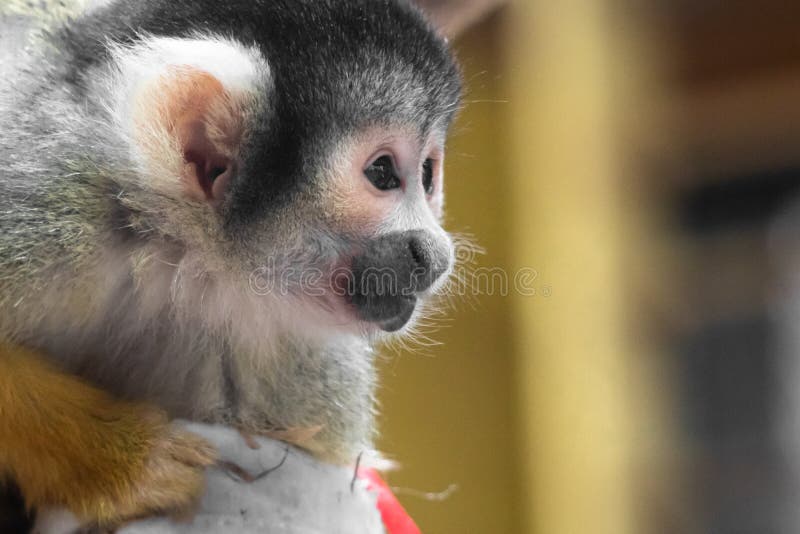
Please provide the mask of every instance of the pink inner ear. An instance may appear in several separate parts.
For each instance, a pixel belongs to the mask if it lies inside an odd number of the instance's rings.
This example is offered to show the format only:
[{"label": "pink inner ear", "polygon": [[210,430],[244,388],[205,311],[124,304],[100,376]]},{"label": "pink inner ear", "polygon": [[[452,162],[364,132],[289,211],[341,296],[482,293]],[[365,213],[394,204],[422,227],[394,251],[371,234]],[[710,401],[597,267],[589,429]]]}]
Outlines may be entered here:
[{"label": "pink inner ear", "polygon": [[225,188],[231,175],[231,164],[226,158],[213,159],[209,159],[201,152],[190,151],[185,153],[184,157],[187,163],[193,167],[193,171],[187,178],[196,182],[196,184],[188,184],[191,189],[194,186],[200,187],[206,199],[215,203],[219,202],[224,194]]},{"label": "pink inner ear", "polygon": [[[236,147],[241,137],[242,118],[237,107],[218,79],[209,73],[189,67],[179,66],[172,69],[149,88],[145,96],[159,105],[147,107],[151,113],[143,113],[141,124],[149,130],[149,121],[158,122],[176,139],[185,163],[180,178],[187,195],[196,200],[218,205],[221,200],[235,170],[235,163],[229,155],[236,153]],[[213,120],[215,130],[219,130],[213,143],[205,126],[209,120]]]},{"label": "pink inner ear", "polygon": [[199,187],[205,199],[217,204],[221,200],[232,173],[232,163],[229,158],[220,153],[208,138],[205,125],[197,120],[184,125],[181,129],[180,136],[182,141],[184,153],[184,159],[193,170],[184,179],[195,182],[186,184],[192,191]]}]

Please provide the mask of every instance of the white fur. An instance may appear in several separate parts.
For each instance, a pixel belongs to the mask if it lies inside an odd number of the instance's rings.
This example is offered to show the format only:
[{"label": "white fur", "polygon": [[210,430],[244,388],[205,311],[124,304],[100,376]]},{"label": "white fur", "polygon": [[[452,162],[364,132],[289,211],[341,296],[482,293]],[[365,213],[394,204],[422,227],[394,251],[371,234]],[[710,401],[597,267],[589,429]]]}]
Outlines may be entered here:
[{"label": "white fur", "polygon": [[270,78],[270,70],[266,61],[257,49],[245,46],[241,43],[218,36],[204,36],[198,35],[192,38],[148,37],[135,46],[111,45],[111,51],[120,76],[114,81],[116,94],[115,101],[123,104],[118,107],[123,111],[126,107],[124,103],[131,102],[131,97],[142,84],[166,74],[169,67],[180,66],[192,67],[210,74],[219,80],[228,91],[250,93],[263,92]]}]

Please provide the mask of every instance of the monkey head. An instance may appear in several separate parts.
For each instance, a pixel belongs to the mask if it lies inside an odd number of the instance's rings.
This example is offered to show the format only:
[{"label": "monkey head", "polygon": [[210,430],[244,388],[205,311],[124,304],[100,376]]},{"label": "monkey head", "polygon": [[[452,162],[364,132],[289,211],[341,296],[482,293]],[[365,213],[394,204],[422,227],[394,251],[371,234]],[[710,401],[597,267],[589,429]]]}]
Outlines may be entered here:
[{"label": "monkey head", "polygon": [[[262,323],[302,330],[306,333],[338,331],[372,335],[400,330],[412,321],[421,303],[441,287],[454,264],[453,243],[440,224],[443,207],[443,168],[446,133],[460,102],[460,77],[447,46],[413,6],[402,1],[316,2],[311,11],[304,1],[279,9],[280,2],[251,5],[247,19],[221,5],[212,25],[186,4],[180,30],[172,25],[169,10],[155,11],[159,17],[138,19],[135,34],[120,22],[116,44],[102,50],[75,51],[84,72],[101,71],[86,84],[106,100],[118,131],[123,131],[135,173],[118,173],[119,201],[128,239],[173,249],[185,287],[202,280],[203,302],[186,300],[216,316],[262,317]],[[194,32],[186,32],[185,20],[196,21]]]}]

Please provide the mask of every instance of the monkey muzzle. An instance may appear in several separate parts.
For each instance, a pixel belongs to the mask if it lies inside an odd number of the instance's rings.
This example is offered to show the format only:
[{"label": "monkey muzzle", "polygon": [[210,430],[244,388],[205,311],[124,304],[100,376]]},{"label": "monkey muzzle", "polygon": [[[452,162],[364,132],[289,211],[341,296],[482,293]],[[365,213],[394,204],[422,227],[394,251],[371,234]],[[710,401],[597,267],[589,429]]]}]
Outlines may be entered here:
[{"label": "monkey muzzle", "polygon": [[354,257],[347,281],[347,295],[362,320],[374,323],[386,332],[396,331],[403,327],[411,318],[420,296],[448,271],[451,261],[450,244],[427,231],[413,230],[386,234],[369,241],[361,252]]}]

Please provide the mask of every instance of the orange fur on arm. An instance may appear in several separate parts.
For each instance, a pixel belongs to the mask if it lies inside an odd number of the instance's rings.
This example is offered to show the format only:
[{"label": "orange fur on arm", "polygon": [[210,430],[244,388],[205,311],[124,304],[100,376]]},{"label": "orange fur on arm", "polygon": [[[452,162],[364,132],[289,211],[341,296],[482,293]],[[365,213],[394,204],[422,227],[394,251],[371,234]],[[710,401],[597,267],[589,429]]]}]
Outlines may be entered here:
[{"label": "orange fur on arm", "polygon": [[17,482],[29,507],[64,506],[83,520],[98,525],[114,525],[129,519],[161,512],[185,512],[203,490],[203,467],[213,463],[214,450],[202,439],[169,424],[163,412],[147,405],[120,401],[74,377],[58,371],[32,352],[18,347],[0,344],[0,470]]}]

